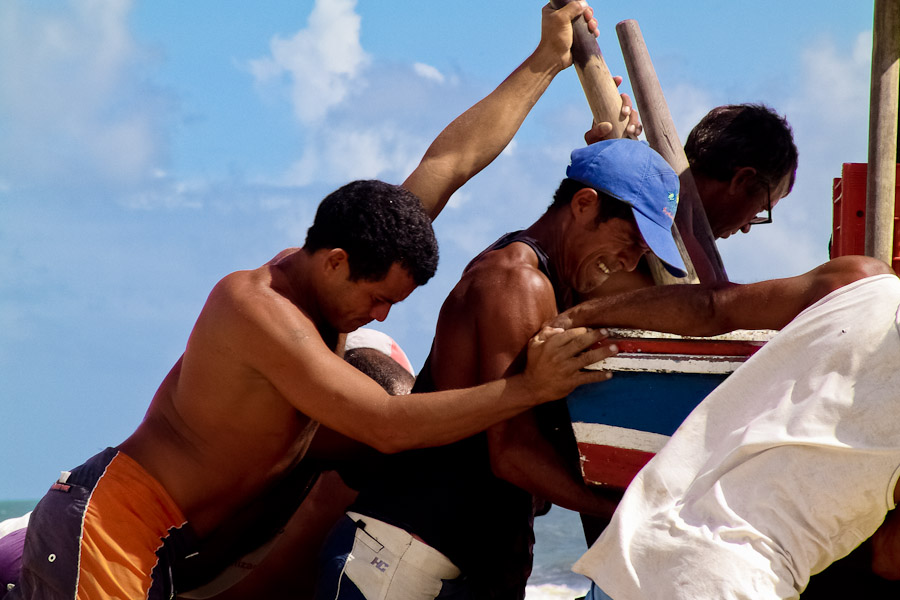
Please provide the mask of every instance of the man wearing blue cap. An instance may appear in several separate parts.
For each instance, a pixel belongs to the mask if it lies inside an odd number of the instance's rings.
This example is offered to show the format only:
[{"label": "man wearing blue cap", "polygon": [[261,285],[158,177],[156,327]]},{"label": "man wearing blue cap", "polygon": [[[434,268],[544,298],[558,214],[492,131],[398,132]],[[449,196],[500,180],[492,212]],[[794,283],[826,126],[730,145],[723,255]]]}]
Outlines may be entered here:
[{"label": "man wearing blue cap", "polygon": [[[685,269],[671,232],[678,201],[679,179],[663,158],[646,144],[629,138],[601,141],[573,151],[567,173],[546,213],[527,229],[507,234],[476,257],[442,306],[431,353],[417,379],[416,391],[452,389],[520,371],[524,366],[522,348],[534,331],[565,308],[575,294],[588,294],[615,272],[633,270],[642,256],[653,251],[674,275],[683,277]],[[539,417],[531,413],[449,446],[387,457],[360,491],[359,497],[323,552],[329,558],[318,598],[335,597],[338,588],[366,587],[372,564],[411,571],[409,556],[415,553],[417,566],[439,574],[440,579],[454,580],[468,593],[480,598],[522,598],[530,569],[535,509],[547,501],[581,512],[608,517],[616,505],[602,493],[588,488],[539,426]],[[368,553],[362,562],[357,557],[367,551],[359,538],[363,535],[385,551]]]},{"label": "man wearing blue cap", "polygon": [[[668,163],[645,143],[627,139],[616,139],[598,142],[572,152],[571,163],[567,170],[568,178],[630,206],[635,224],[650,250],[663,262],[669,272],[678,277],[685,277],[685,265],[672,235],[672,227],[678,204],[679,179]],[[630,268],[621,268],[623,272]]]}]

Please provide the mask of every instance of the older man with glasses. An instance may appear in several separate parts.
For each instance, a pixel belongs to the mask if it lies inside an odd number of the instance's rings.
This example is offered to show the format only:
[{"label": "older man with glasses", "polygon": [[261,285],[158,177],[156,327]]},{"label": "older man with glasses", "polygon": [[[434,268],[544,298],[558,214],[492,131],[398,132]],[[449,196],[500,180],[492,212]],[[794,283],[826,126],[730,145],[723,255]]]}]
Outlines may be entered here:
[{"label": "older man with glasses", "polygon": [[791,191],[795,178],[798,156],[788,122],[764,105],[743,104],[717,107],[708,113],[692,130],[685,145],[685,150],[698,191],[712,231],[716,238],[726,238],[739,231],[747,234],[752,225],[772,223],[771,209]]},{"label": "older man with glasses", "polygon": [[[789,123],[767,106],[755,104],[722,105],[711,110],[690,132],[684,148],[706,217],[715,238],[724,239],[738,232],[748,233],[753,225],[772,223],[772,210],[792,189],[797,168],[798,154]],[[592,298],[653,285],[649,267],[644,262],[630,273],[617,273],[593,293]],[[692,216],[683,214],[690,206],[682,202],[676,222],[685,240],[694,234],[691,230]],[[709,257],[709,265],[700,264],[692,252],[695,269],[701,274],[714,272],[712,266],[717,258]],[[590,130],[585,137],[588,142],[599,140],[597,132]]]}]

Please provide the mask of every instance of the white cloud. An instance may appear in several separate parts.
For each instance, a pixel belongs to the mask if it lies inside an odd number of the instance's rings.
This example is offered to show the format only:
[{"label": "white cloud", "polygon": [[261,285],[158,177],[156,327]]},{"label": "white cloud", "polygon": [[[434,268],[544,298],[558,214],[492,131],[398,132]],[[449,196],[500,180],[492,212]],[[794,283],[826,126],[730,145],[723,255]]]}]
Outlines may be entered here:
[{"label": "white cloud", "polygon": [[[842,163],[866,162],[867,154],[871,45],[871,31],[858,34],[850,48],[840,48],[832,39],[820,39],[802,54],[802,73],[795,87],[796,95],[785,102],[785,115],[792,124],[799,153],[799,165],[795,189],[779,209],[779,218],[784,219],[798,231],[802,231],[808,238],[816,262],[806,266],[811,267],[825,260],[824,250],[831,232],[832,180],[841,175]],[[790,239],[797,237],[785,232]]]},{"label": "white cloud", "polygon": [[419,136],[409,133],[407,129],[387,122],[365,129],[357,128],[347,124],[337,124],[328,129],[313,134],[304,148],[303,154],[288,170],[279,184],[291,186],[306,186],[316,181],[345,182],[350,180],[376,178],[395,182],[406,176],[417,162],[421,154],[421,142]]},{"label": "white cloud", "polygon": [[128,19],[131,8],[130,0],[93,0],[67,3],[51,12],[17,0],[0,3],[0,123],[6,132],[0,142],[0,160],[14,173],[13,181],[25,179],[41,183],[55,178],[69,185],[95,180],[128,181],[148,175],[159,152],[158,114],[144,86],[139,85],[134,76],[141,56],[128,30]]},{"label": "white cloud", "polygon": [[361,47],[359,39],[361,19],[354,11],[356,0],[317,0],[308,20],[308,28],[298,31],[290,40],[276,36],[270,43],[271,56],[251,61],[250,69],[259,84],[266,84],[286,75],[290,83],[290,96],[296,117],[303,123],[314,123],[324,118],[332,107],[342,102],[349,92],[353,81],[370,59]]},{"label": "white cloud", "polygon": [[675,85],[668,89],[664,93],[671,117],[681,142],[683,145],[691,130],[700,120],[715,104],[710,92],[688,83],[684,82]]},{"label": "white cloud", "polygon": [[435,67],[422,63],[413,63],[413,69],[419,76],[442,84],[445,80],[444,75]]},{"label": "white cloud", "polygon": [[[730,279],[740,283],[746,283],[768,279],[793,276],[807,271],[827,260],[827,239],[823,239],[819,232],[799,224],[792,223],[791,219],[782,214],[777,213],[773,225],[763,225],[754,227],[749,234],[737,234],[725,240],[720,240],[718,245]],[[797,200],[791,197],[785,202]]]},{"label": "white cloud", "polygon": [[515,155],[518,144],[517,140],[513,139],[501,152],[501,156],[506,156],[510,157]]}]

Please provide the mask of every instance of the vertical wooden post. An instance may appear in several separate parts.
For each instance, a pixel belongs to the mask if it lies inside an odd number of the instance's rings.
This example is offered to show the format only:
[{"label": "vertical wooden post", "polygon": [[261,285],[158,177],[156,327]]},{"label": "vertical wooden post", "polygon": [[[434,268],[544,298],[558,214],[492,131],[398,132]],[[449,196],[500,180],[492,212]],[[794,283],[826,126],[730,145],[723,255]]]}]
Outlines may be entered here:
[{"label": "vertical wooden post", "polygon": [[679,176],[681,184],[680,200],[675,222],[679,230],[691,233],[685,237],[694,243],[688,249],[691,253],[693,265],[697,267],[700,281],[727,281],[727,276],[712,232],[686,157],[638,24],[635,20],[627,20],[619,23],[616,28],[637,105],[650,146],[662,155]]},{"label": "vertical wooden post", "polygon": [[900,102],[900,0],[875,0],[871,84],[867,181],[865,254],[892,264],[898,131],[898,106]]}]

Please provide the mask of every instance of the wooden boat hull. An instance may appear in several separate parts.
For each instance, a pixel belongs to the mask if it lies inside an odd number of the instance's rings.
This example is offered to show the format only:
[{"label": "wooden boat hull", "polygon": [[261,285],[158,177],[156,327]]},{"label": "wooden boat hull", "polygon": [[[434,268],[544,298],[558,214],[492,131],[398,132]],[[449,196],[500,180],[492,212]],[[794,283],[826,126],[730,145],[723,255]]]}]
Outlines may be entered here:
[{"label": "wooden boat hull", "polygon": [[712,338],[690,338],[637,330],[616,330],[614,335],[621,354],[590,367],[613,371],[613,378],[606,382],[581,386],[566,399],[580,456],[582,475],[585,483],[623,490],[639,471],[666,442],[697,404],[767,341],[775,333],[770,331],[743,331]]}]

